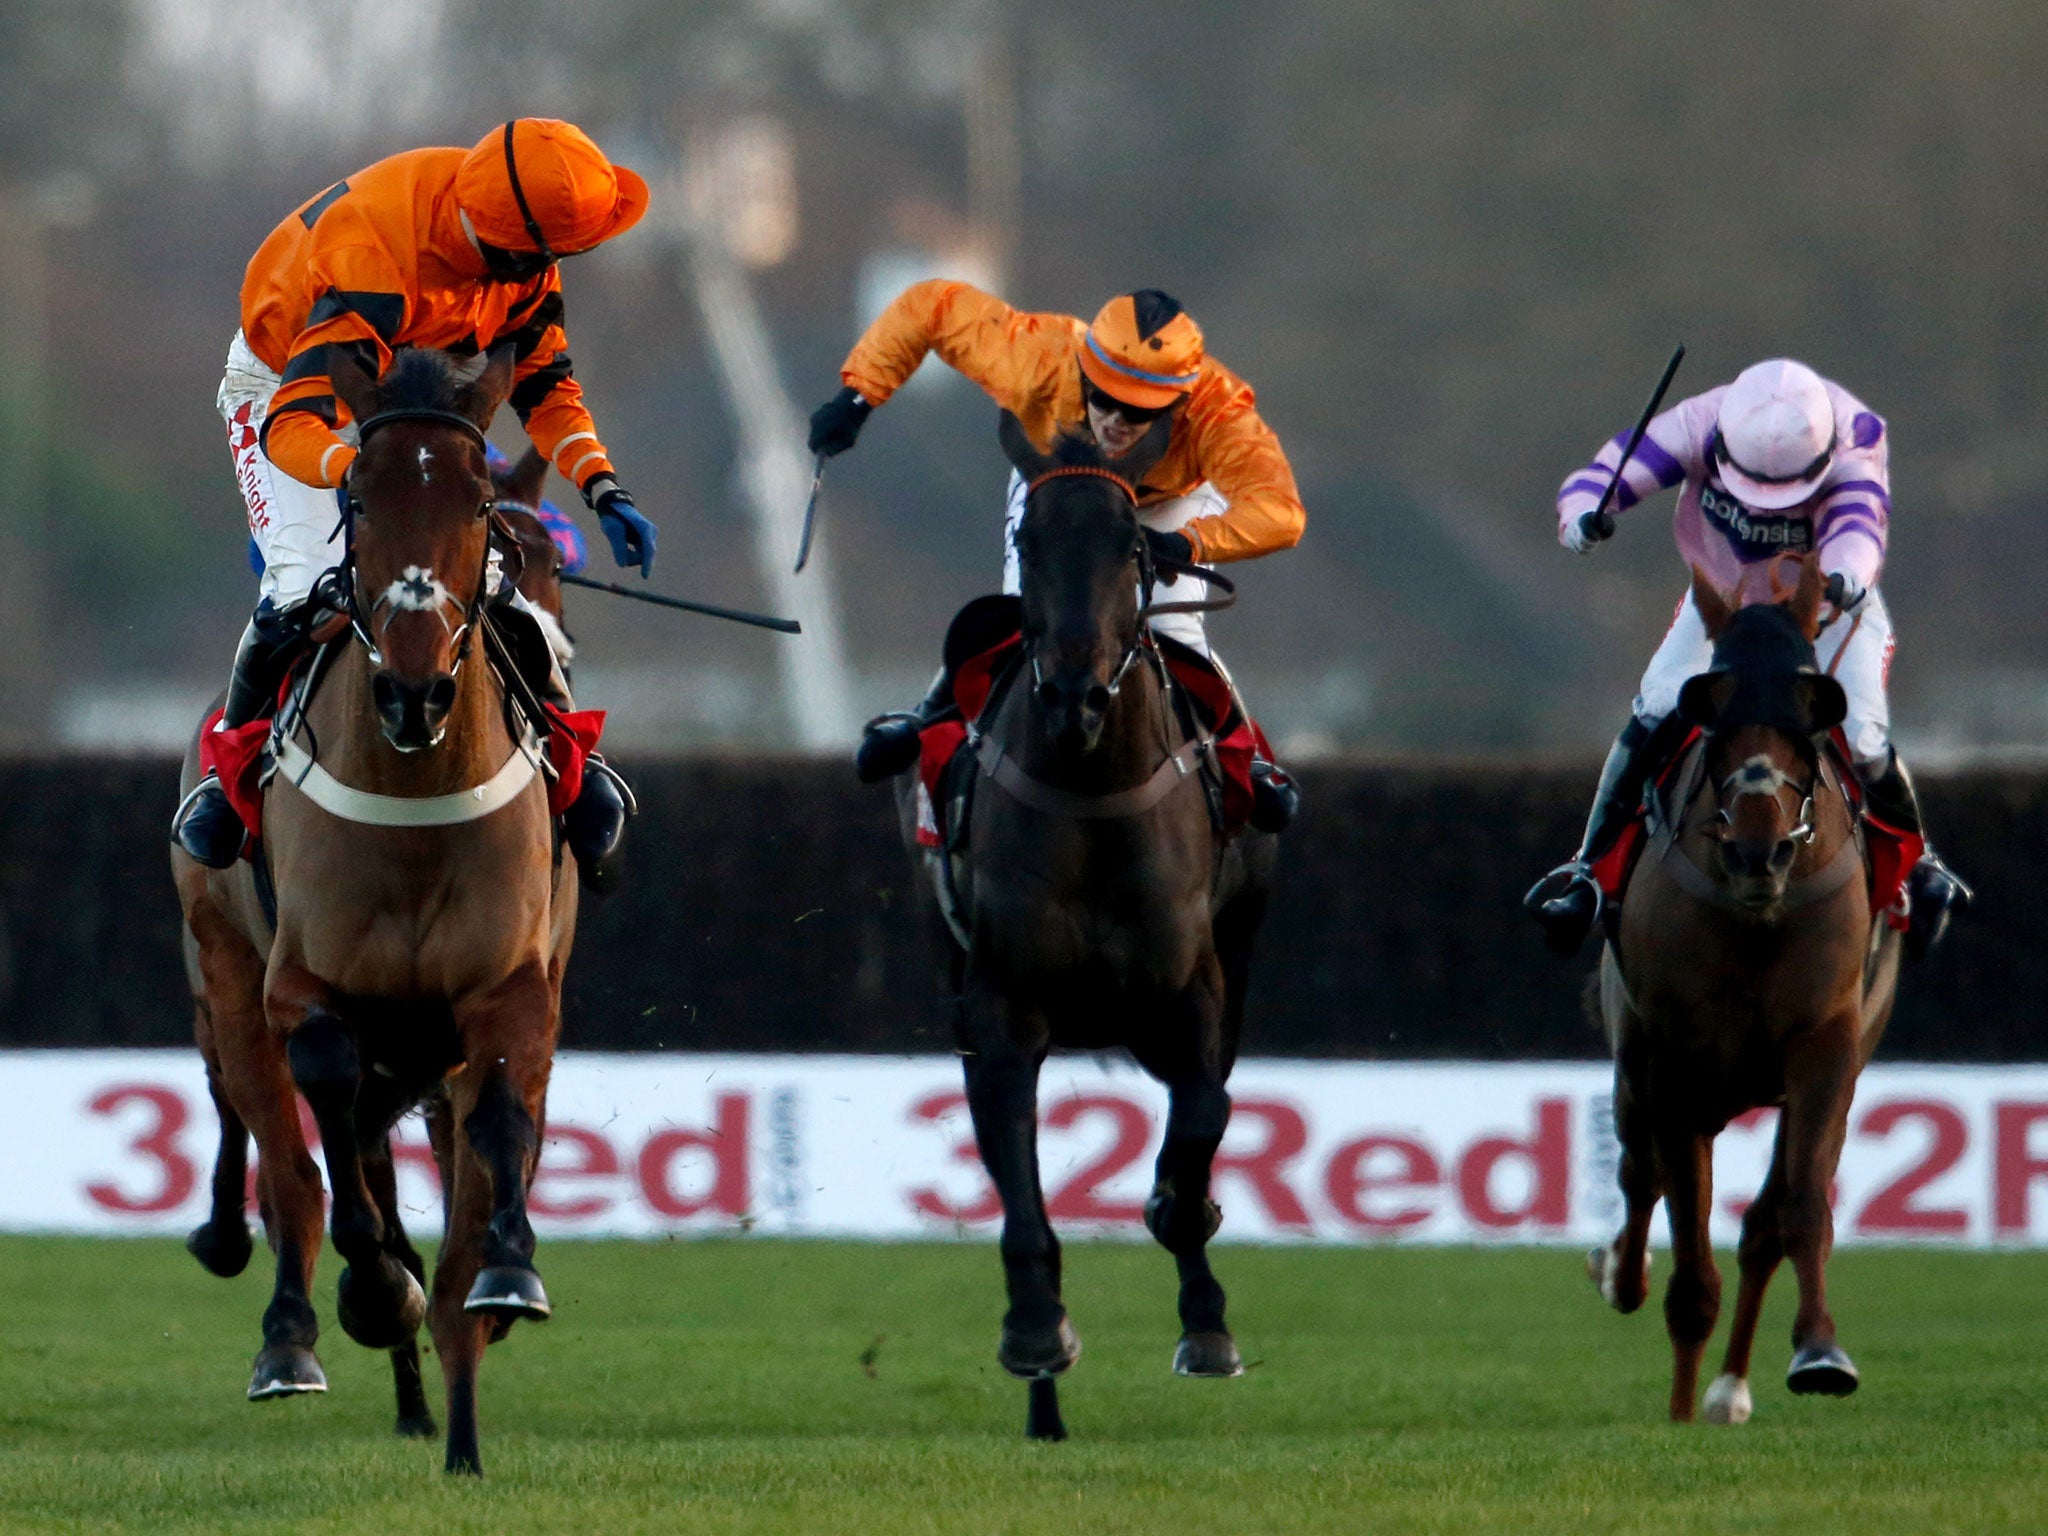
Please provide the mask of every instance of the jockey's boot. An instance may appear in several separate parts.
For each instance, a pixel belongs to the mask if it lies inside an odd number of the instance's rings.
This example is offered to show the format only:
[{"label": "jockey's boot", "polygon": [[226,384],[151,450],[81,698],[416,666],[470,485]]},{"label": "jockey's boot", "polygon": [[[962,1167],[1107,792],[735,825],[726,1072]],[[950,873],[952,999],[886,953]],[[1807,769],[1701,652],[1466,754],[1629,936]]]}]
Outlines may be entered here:
[{"label": "jockey's boot", "polygon": [[585,760],[581,790],[562,817],[563,839],[577,859],[581,883],[594,894],[605,895],[616,885],[619,849],[627,821],[638,812],[637,801],[621,775],[600,755],[593,752]]},{"label": "jockey's boot", "polygon": [[1539,880],[1524,897],[1523,906],[1543,926],[1550,948],[1561,954],[1575,953],[1602,913],[1604,898],[1591,866],[1609,850],[1637,813],[1648,780],[1686,728],[1675,714],[1659,722],[1633,716],[1619,735],[1606,760],[1580,847],[1571,859]]},{"label": "jockey's boot", "polygon": [[[1254,797],[1248,823],[1257,830],[1275,834],[1284,831],[1298,813],[1301,805],[1301,792],[1295,779],[1275,762],[1255,753],[1248,768]],[[1205,659],[1228,688],[1233,706],[1240,719],[1249,724],[1253,719],[1233,676],[1217,656],[1210,652]]]},{"label": "jockey's boot", "polygon": [[[637,801],[623,777],[599,753],[588,754],[578,795],[561,817],[563,839],[577,861],[580,881],[595,895],[607,894],[616,885],[619,849],[627,822],[638,812]],[[566,667],[574,646],[558,622],[507,582],[492,601],[491,616],[502,630],[514,665],[530,692],[549,706],[565,712],[575,709]]]},{"label": "jockey's boot", "polygon": [[1868,776],[1864,785],[1867,810],[1886,825],[1923,839],[1923,852],[1906,880],[1910,922],[1903,943],[1908,957],[1917,959],[1932,950],[1945,934],[1951,917],[1967,910],[1975,896],[1972,888],[1949,868],[1926,840],[1916,789],[1894,748],[1881,772]]},{"label": "jockey's boot", "polygon": [[898,775],[919,762],[921,734],[925,728],[954,707],[951,669],[941,667],[924,697],[908,711],[884,713],[867,722],[855,756],[856,772],[862,783],[874,784]]},{"label": "jockey's boot", "polygon": [[[232,730],[266,715],[274,705],[280,686],[304,643],[306,605],[279,613],[267,598],[260,603],[240,638],[218,730]],[[170,836],[191,857],[208,868],[223,869],[232,865],[241,854],[248,833],[215,774],[207,773],[187,796],[175,814]]]}]

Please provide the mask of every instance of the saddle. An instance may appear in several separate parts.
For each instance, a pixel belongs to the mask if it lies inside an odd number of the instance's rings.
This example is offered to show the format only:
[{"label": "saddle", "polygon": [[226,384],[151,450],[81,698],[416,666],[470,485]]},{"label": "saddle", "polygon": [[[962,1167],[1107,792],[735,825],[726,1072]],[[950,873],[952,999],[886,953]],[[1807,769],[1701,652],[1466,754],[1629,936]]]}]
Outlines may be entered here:
[{"label": "saddle", "polygon": [[[978,598],[962,610],[949,629],[944,658],[953,677],[953,705],[930,721],[920,733],[917,838],[920,846],[956,855],[964,845],[973,794],[984,767],[980,721],[992,717],[1026,665],[1017,599],[1007,596]],[[1254,754],[1271,755],[1259,727],[1238,709],[1230,684],[1203,655],[1169,638],[1148,635],[1142,642],[1142,663],[1158,667],[1187,758],[1197,765],[1214,827],[1222,837],[1234,836],[1249,821],[1253,792],[1249,768]]]},{"label": "saddle", "polygon": [[[1625,888],[1645,848],[1666,843],[1674,835],[1688,804],[1698,792],[1704,775],[1703,731],[1691,729],[1650,776],[1635,814],[1608,852],[1593,863],[1592,872],[1604,895],[1603,913],[1610,939],[1616,935]],[[1889,825],[1871,811],[1843,732],[1838,727],[1823,743],[1827,761],[1851,808],[1855,857],[1864,867],[1873,916],[1882,915],[1889,926],[1902,931],[1909,925],[1904,883],[1924,849],[1924,838]]]}]

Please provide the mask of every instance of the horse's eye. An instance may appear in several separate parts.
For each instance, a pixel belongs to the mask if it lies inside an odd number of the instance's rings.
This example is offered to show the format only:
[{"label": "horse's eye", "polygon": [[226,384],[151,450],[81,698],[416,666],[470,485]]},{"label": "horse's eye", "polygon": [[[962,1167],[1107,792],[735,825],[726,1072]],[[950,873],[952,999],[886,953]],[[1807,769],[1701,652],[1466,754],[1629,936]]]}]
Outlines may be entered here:
[{"label": "horse's eye", "polygon": [[360,519],[366,516],[366,510],[360,497],[352,494],[347,499],[348,512],[352,518]]},{"label": "horse's eye", "polygon": [[481,503],[478,515],[481,519],[488,517],[495,511],[496,503],[493,498],[485,497]]}]

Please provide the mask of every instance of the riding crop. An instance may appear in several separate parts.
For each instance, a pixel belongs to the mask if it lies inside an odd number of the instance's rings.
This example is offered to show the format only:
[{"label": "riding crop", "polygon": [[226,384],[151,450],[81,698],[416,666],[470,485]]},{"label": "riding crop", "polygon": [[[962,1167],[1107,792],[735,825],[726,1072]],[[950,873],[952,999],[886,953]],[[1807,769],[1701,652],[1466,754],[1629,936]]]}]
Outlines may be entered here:
[{"label": "riding crop", "polygon": [[760,614],[638,590],[621,585],[571,574],[563,574],[559,579],[565,584],[586,588],[657,605],[791,634],[802,634],[801,626],[797,620]]},{"label": "riding crop", "polygon": [[1682,342],[1674,351],[1652,395],[1624,448],[1611,481],[1594,511],[1581,516],[1580,524],[1591,538],[1600,541],[1612,536],[1615,526],[1614,519],[1608,509],[1620,486],[1623,473],[1644,438],[1649,424],[1658,410],[1687,349]]},{"label": "riding crop", "polygon": [[798,554],[794,568],[794,573],[801,573],[807,562],[812,544],[823,474],[827,455],[821,452],[816,457],[813,477],[804,514]]}]

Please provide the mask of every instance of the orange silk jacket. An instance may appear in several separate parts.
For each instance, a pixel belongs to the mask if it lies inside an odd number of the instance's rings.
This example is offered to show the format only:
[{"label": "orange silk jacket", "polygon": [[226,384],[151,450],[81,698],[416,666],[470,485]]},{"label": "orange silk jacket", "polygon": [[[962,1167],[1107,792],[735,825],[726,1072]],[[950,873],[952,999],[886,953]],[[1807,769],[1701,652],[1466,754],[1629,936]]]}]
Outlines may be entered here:
[{"label": "orange silk jacket", "polygon": [[[961,281],[933,280],[913,285],[892,302],[855,345],[841,371],[842,381],[875,406],[885,402],[931,351],[984,390],[998,405],[1016,415],[1035,440],[1045,444],[1057,428],[1086,430],[1077,354],[1087,327],[1078,317],[1023,312]],[[1218,563],[1252,558],[1297,544],[1307,521],[1291,468],[1275,434],[1257,414],[1253,389],[1213,359],[1207,359],[1175,425],[1165,457],[1138,488],[1141,506],[1183,496],[1207,480],[1229,501],[1226,511],[1184,525],[1199,560]]]},{"label": "orange silk jacket", "polygon": [[328,348],[350,346],[378,374],[399,345],[473,352],[510,340],[516,349],[515,384],[509,400],[536,446],[578,487],[613,469],[585,406],[566,348],[559,269],[553,267],[527,283],[492,282],[461,226],[453,194],[454,175],[467,150],[428,147],[392,156],[326,189],[285,219],[262,244],[248,266],[241,294],[242,329],[251,351],[283,378],[263,422],[263,451],[278,468],[313,486],[337,485],[355,454],[334,432],[348,417],[328,378]]}]

